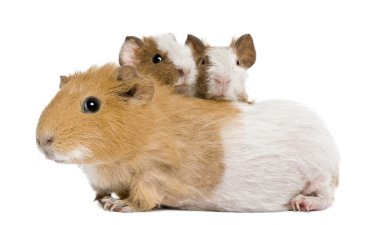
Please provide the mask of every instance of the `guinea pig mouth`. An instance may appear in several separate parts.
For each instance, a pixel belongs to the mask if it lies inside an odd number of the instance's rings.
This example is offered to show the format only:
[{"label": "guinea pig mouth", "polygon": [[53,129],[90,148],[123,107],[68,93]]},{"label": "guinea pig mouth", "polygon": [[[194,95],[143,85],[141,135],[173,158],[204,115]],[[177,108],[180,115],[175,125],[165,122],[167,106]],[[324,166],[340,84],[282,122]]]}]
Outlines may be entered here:
[{"label": "guinea pig mouth", "polygon": [[68,163],[68,162],[62,159],[61,159],[58,157],[56,155],[51,149],[48,149],[40,148],[40,150],[44,155],[47,159],[52,160],[58,163]]},{"label": "guinea pig mouth", "polygon": [[187,84],[185,83],[180,83],[182,84],[178,84],[173,87],[179,88],[182,88],[187,86]]},{"label": "guinea pig mouth", "polygon": [[228,98],[223,94],[221,95],[216,95],[209,98],[212,98],[218,101],[228,101]]}]

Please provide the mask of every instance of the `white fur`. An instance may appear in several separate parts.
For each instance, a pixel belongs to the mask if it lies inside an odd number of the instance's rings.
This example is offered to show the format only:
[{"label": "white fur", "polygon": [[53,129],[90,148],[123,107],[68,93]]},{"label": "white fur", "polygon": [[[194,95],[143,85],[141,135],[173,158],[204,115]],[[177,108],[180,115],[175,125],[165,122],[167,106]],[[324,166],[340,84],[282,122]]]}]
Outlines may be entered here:
[{"label": "white fur", "polygon": [[197,70],[195,62],[192,56],[191,49],[186,45],[181,45],[177,42],[172,34],[165,34],[161,35],[153,37],[157,44],[159,50],[167,53],[169,58],[177,69],[182,69],[185,75],[184,78],[179,80],[176,85],[188,85],[193,86],[196,80]]},{"label": "white fur", "polygon": [[84,172],[89,180],[91,184],[95,185],[99,185],[98,182],[99,182],[97,176],[98,178],[97,169],[96,165],[80,165],[80,167]]},{"label": "white fur", "polygon": [[290,201],[302,192],[326,196],[322,201],[326,201],[325,207],[331,204],[334,187],[332,179],[337,178],[339,173],[338,171],[339,157],[332,138],[318,117],[308,109],[298,103],[287,101],[265,101],[254,105],[236,104],[242,111],[240,115],[222,130],[221,134],[225,150],[224,155],[225,172],[222,181],[214,192],[213,197],[188,201],[180,208],[225,211],[250,212],[282,211],[290,209]]},{"label": "white fur", "polygon": [[86,147],[81,145],[81,146],[78,147],[72,150],[65,153],[55,153],[55,159],[59,161],[68,162],[77,161],[81,161],[87,158],[92,156],[92,154],[91,150]]},{"label": "white fur", "polygon": [[[236,65],[237,57],[233,50],[229,47],[212,47],[208,49],[206,54],[208,55],[211,65],[207,71],[208,76],[208,92],[206,97],[209,98],[220,97],[221,94],[223,94],[222,99],[233,101],[237,101],[240,94],[245,93],[245,81],[248,75],[247,71],[242,67]],[[215,80],[231,80],[228,86],[224,91],[219,90],[220,88],[215,82]]]}]

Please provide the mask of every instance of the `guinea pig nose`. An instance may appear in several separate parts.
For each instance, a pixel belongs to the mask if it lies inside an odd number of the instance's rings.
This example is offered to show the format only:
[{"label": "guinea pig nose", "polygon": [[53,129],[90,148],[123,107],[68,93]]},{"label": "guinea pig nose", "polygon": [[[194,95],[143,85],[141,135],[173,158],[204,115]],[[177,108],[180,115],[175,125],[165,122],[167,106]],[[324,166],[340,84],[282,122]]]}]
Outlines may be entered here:
[{"label": "guinea pig nose", "polygon": [[37,138],[37,144],[40,146],[48,146],[52,145],[54,141],[54,137],[51,135],[48,135],[44,136]]},{"label": "guinea pig nose", "polygon": [[178,71],[181,77],[182,76],[184,75],[184,71],[182,69],[178,69]]},{"label": "guinea pig nose", "polygon": [[214,79],[216,84],[218,85],[227,86],[231,81],[231,79],[216,78]]},{"label": "guinea pig nose", "polygon": [[190,69],[183,69],[183,71],[185,75],[189,75],[190,73]]}]

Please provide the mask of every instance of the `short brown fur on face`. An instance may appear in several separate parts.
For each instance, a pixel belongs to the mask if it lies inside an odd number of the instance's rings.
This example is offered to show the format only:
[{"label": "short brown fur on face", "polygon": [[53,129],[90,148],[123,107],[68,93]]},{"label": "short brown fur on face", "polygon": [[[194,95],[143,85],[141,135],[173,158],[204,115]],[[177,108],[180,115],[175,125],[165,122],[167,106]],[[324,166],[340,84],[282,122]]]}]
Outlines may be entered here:
[{"label": "short brown fur on face", "polygon": [[209,78],[207,71],[210,65],[210,63],[209,59],[207,55],[207,51],[210,46],[204,44],[202,40],[201,40],[195,36],[190,34],[189,33],[186,41],[185,44],[189,46],[192,51],[193,57],[195,61],[197,66],[198,74],[196,82],[196,95],[199,97],[203,98],[207,98],[208,88],[208,76]]},{"label": "short brown fur on face", "polygon": [[201,40],[195,36],[190,34],[188,34],[187,39],[185,42],[185,44],[189,46],[191,48],[192,52],[194,58],[197,59],[203,56],[204,53],[207,48],[207,45],[204,44],[202,40]]},{"label": "short brown fur on face", "polygon": [[[220,134],[222,129],[239,111],[230,104],[185,97],[171,93],[171,89],[165,86],[153,85],[149,79],[137,76],[132,67],[118,69],[115,65],[109,64],[102,67],[94,67],[85,72],[74,74],[58,93],[42,114],[37,129],[37,137],[47,133],[53,133],[56,141],[53,145],[54,150],[65,154],[77,145],[86,146],[92,153],[81,161],[73,161],[93,170],[89,180],[100,198],[114,192],[125,198],[123,201],[137,211],[144,211],[152,209],[159,204],[178,208],[184,201],[195,201],[208,197],[220,182],[224,171],[222,142]],[[82,113],[83,100],[89,96],[96,96],[101,102],[101,108],[97,113],[91,114]],[[134,93],[127,94],[132,88],[136,89]]]},{"label": "short brown fur on face", "polygon": [[[152,37],[144,37],[142,40],[136,37],[128,36],[125,40],[119,54],[119,62],[121,66],[129,65],[135,67],[139,74],[152,77],[161,84],[170,86],[174,86],[181,76],[178,70],[170,60],[168,57],[167,53],[159,50],[155,41]],[[157,64],[153,63],[152,59],[157,53],[163,57],[163,61]]]}]

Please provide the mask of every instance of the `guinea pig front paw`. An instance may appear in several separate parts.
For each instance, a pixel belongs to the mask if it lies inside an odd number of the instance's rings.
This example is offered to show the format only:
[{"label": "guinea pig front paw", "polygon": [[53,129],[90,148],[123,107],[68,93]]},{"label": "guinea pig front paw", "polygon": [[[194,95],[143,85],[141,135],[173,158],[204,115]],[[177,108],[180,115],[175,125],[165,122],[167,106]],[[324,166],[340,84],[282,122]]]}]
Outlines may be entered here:
[{"label": "guinea pig front paw", "polygon": [[119,212],[123,212],[123,213],[127,212],[131,212],[133,211],[132,208],[126,199],[121,200],[119,199],[114,198],[110,196],[106,196],[102,198],[98,201],[103,205],[103,209],[108,211]]}]

